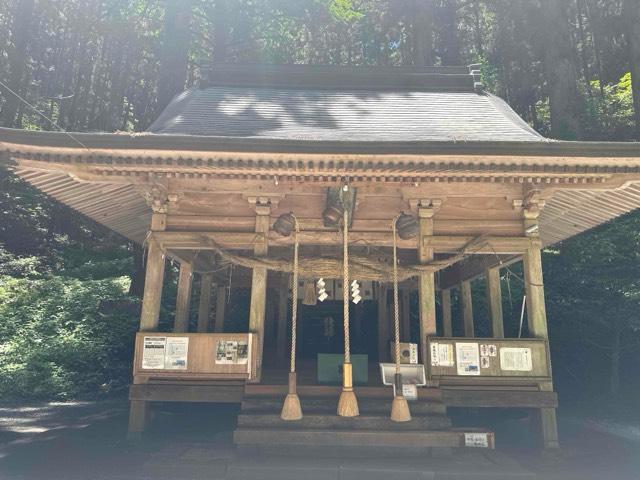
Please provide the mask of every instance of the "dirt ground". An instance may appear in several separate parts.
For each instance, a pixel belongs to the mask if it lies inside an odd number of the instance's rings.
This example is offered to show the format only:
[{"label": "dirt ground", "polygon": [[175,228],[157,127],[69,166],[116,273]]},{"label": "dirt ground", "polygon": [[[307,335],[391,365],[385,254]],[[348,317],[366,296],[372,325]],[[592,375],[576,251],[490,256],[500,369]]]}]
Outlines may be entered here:
[{"label": "dirt ground", "polygon": [[[127,404],[125,400],[102,402],[55,403],[14,406],[0,406],[0,478],[9,480],[60,479],[95,479],[114,480],[147,479],[245,478],[230,474],[230,461],[245,466],[257,459],[238,457],[231,444],[231,434],[237,409],[233,406],[189,405],[164,405],[158,408],[154,424],[143,442],[133,446],[125,441]],[[522,438],[522,420],[503,421],[496,429],[499,457],[484,457],[474,473],[463,469],[458,474],[441,477],[418,473],[421,468],[418,460],[410,469],[405,460],[403,473],[392,474],[393,463],[381,460],[366,462],[371,472],[367,478],[479,478],[484,465],[496,473],[492,478],[535,478],[534,473],[541,479],[600,479],[625,480],[640,479],[640,441],[593,429],[593,422],[565,415],[559,414],[562,449],[557,455],[542,455],[516,438]],[[287,478],[329,478],[313,467],[319,459],[296,459]],[[353,463],[341,466],[339,478],[362,478],[362,474],[349,476],[355,467]],[[495,462],[495,458],[507,465],[520,465],[512,476]],[[454,463],[465,464],[457,459],[438,459],[442,468]],[[256,472],[264,472],[260,465]],[[257,476],[245,473],[249,478]]]}]

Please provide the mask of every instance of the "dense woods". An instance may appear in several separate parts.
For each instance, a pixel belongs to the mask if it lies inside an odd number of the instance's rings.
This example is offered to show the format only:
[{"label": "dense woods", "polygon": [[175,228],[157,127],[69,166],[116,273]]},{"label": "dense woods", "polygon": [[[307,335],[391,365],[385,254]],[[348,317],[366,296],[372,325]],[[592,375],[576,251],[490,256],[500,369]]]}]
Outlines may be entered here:
[{"label": "dense woods", "polygon": [[[480,64],[487,89],[504,98],[534,128],[549,137],[572,140],[640,140],[640,2],[633,0],[6,0],[0,3],[0,125],[15,128],[79,131],[144,131],[178,91],[207,85],[208,75],[220,62],[402,66]],[[6,171],[1,171],[0,182],[0,396],[70,397],[112,390],[126,384],[130,359],[130,337],[135,328],[141,250],[28,188]],[[560,392],[597,391],[604,381],[612,394],[638,387],[633,363],[638,361],[640,318],[640,216],[636,213],[549,249],[544,256],[553,356],[564,358],[555,374]],[[506,309],[517,323],[521,292],[516,275],[510,279]],[[167,311],[171,311],[172,288],[166,288]],[[92,355],[96,360],[91,368],[84,363]],[[108,324],[119,326],[113,332],[103,327]]]}]

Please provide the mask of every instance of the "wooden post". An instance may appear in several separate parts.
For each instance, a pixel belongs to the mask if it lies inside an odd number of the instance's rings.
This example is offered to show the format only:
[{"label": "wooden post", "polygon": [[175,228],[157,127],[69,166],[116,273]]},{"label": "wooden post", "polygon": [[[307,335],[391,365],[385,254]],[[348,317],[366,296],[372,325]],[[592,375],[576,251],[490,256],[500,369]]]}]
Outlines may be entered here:
[{"label": "wooden post", "polygon": [[377,302],[378,310],[377,314],[378,330],[378,358],[380,362],[389,361],[387,356],[389,339],[388,336],[388,324],[389,318],[387,318],[387,293],[388,291],[386,286],[378,282],[377,295]]},{"label": "wooden post", "polygon": [[216,304],[215,321],[214,332],[219,333],[224,333],[225,313],[227,297],[227,288],[222,285],[218,285],[216,289]]},{"label": "wooden post", "polygon": [[462,305],[464,332],[464,336],[467,338],[472,338],[475,336],[474,327],[473,310],[472,301],[471,282],[467,280],[460,283],[460,294]]},{"label": "wooden post", "polygon": [[443,337],[453,337],[452,323],[451,298],[451,293],[449,289],[441,290],[441,299],[443,318]]},{"label": "wooden post", "polygon": [[193,268],[191,264],[183,261],[180,266],[180,270],[178,282],[175,318],[174,323],[174,332],[187,332],[189,329],[189,320],[193,274]]},{"label": "wooden post", "polygon": [[[419,326],[420,336],[420,350],[421,360],[424,364],[428,359],[427,345],[427,337],[437,333],[436,322],[435,279],[434,273],[423,273],[419,275],[419,314],[420,322]],[[420,263],[427,263],[433,260],[434,256],[433,248],[428,247],[425,245],[427,237],[433,236],[433,219],[436,208],[432,207],[424,207],[420,206],[418,209],[420,229],[418,240],[418,259]]]},{"label": "wooden post", "polygon": [[410,297],[410,290],[404,288],[401,292],[401,304],[402,326],[402,333],[401,338],[406,342],[411,342],[411,332]]},{"label": "wooden post", "polygon": [[[257,334],[257,361],[256,376],[253,382],[260,383],[261,379],[263,358],[265,325],[267,282],[267,269],[263,267],[254,267],[252,273],[252,279],[249,321],[249,332]],[[269,229],[270,215],[270,208],[269,204],[262,204],[256,203],[256,219],[255,232],[258,234],[254,248],[254,255],[259,256],[266,256],[268,249],[267,236]]]},{"label": "wooden post", "polygon": [[548,338],[546,311],[545,305],[543,281],[541,257],[541,244],[539,239],[531,239],[531,246],[526,251],[523,257],[525,283],[525,287],[527,298],[527,317],[530,335],[539,338]]},{"label": "wooden post", "polygon": [[497,267],[487,269],[486,274],[487,303],[492,327],[492,336],[495,338],[504,338],[504,328],[502,304],[502,296],[500,280],[500,268]]},{"label": "wooden post", "polygon": [[143,298],[140,325],[140,331],[156,331],[158,327],[160,309],[165,267],[165,255],[155,240],[151,237],[148,246],[144,293]]},{"label": "wooden post", "polygon": [[[544,206],[544,202],[536,191],[532,190],[528,192],[522,203],[523,225],[524,233],[529,239],[529,244],[524,253],[523,260],[525,287],[527,298],[527,318],[530,336],[538,338],[548,339],[548,332],[544,292],[544,287],[541,254],[542,243],[539,237],[539,217]],[[534,417],[537,421],[542,435],[544,449],[555,449],[559,448],[556,412],[555,408],[541,408],[538,415]],[[541,390],[548,391],[553,391],[553,382],[547,382],[540,385]],[[548,361],[551,370],[551,362],[549,357]]]},{"label": "wooden post", "polygon": [[[283,273],[281,276],[278,300],[278,311],[276,349],[277,362],[281,366],[286,365],[286,362],[289,357],[287,348],[288,328],[288,299],[289,295],[291,278],[289,274]],[[292,301],[298,301],[296,299]]]},{"label": "wooden post", "polygon": [[200,293],[197,328],[197,332],[202,333],[209,331],[211,304],[211,295],[213,274],[207,273],[203,273],[201,276],[200,289]]},{"label": "wooden post", "polygon": [[[165,268],[165,254],[151,234],[148,241],[144,289],[139,330],[153,332],[158,330],[159,318]],[[138,441],[149,423],[150,415],[149,402],[142,400],[132,400],[130,403],[127,438],[132,441]],[[164,230],[166,226],[166,198],[158,194],[156,200],[152,205],[152,215],[150,227],[151,232]]]}]

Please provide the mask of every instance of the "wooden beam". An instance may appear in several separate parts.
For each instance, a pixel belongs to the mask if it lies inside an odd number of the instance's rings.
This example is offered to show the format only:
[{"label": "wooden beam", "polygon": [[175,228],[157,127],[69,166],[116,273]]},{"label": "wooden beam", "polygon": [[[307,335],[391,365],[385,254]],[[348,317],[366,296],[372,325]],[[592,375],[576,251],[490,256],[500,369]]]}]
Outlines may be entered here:
[{"label": "wooden beam", "polygon": [[193,280],[193,266],[189,263],[181,263],[177,289],[176,307],[174,325],[174,332],[188,332],[189,328],[189,319],[191,299],[191,295]]},{"label": "wooden beam", "polygon": [[474,328],[473,309],[472,300],[471,281],[463,281],[460,285],[460,294],[462,305],[464,336],[467,338],[473,338],[475,335]]},{"label": "wooden beam", "polygon": [[451,293],[450,289],[441,290],[441,302],[443,317],[442,316],[443,326],[443,337],[453,337],[452,322],[451,297]]},{"label": "wooden beam", "polygon": [[210,273],[205,273],[201,275],[200,288],[200,294],[198,314],[197,332],[202,333],[209,331],[211,304],[211,295],[213,275]]},{"label": "wooden beam", "polygon": [[216,292],[216,304],[215,321],[214,332],[219,333],[224,333],[225,315],[227,296],[227,288],[222,285],[217,285]]},{"label": "wooden beam", "polygon": [[500,268],[497,267],[487,269],[486,274],[487,303],[492,327],[492,334],[494,338],[504,338],[504,326],[502,304],[502,298],[500,274]]},{"label": "wooden beam", "polygon": [[140,323],[140,331],[156,331],[158,327],[160,309],[165,267],[165,256],[160,246],[152,239],[148,244],[145,281]]},{"label": "wooden beam", "polygon": [[[229,231],[207,232],[166,231],[154,233],[158,242],[165,248],[178,249],[195,249],[210,250],[214,248],[203,239],[210,238],[221,247],[229,249],[250,249],[266,241],[263,237],[253,232],[233,232]],[[500,254],[521,254],[530,246],[530,239],[523,237],[486,237],[487,246],[476,250],[472,253],[489,255]],[[424,238],[422,247],[428,251],[435,253],[457,253],[476,237],[469,236],[435,236],[431,234]],[[350,233],[350,244],[364,244],[373,246],[392,247],[392,237],[390,232],[369,231]],[[329,231],[301,231],[299,237],[300,245],[340,245],[341,237],[339,232]],[[283,237],[267,230],[267,241],[271,247],[293,246],[293,239],[289,237]],[[416,249],[416,240],[398,240],[398,248],[407,249]],[[433,232],[432,228],[428,231]]]},{"label": "wooden beam", "polygon": [[463,281],[468,280],[473,280],[485,274],[488,269],[500,266],[506,266],[519,260],[521,256],[511,255],[472,255],[449,267],[439,272],[438,279],[438,287],[443,290],[454,288]]},{"label": "wooden beam", "polygon": [[[252,280],[249,319],[249,332],[257,334],[257,362],[256,375],[253,381],[258,384],[261,380],[264,344],[265,325],[267,282],[267,269],[263,267],[257,267],[252,269]],[[267,235],[270,225],[270,207],[267,205],[256,205],[256,218],[255,231],[254,254],[257,256],[265,256],[268,251],[268,244]]]},{"label": "wooden beam", "polygon": [[[437,334],[436,321],[435,288],[435,273],[423,273],[418,278],[419,308],[419,323],[420,339],[419,343],[420,347],[421,362],[425,363],[429,357],[427,349],[427,337]],[[421,263],[428,263],[434,259],[434,250],[431,246],[429,239],[433,238],[433,217],[435,213],[435,208],[418,208],[419,222],[418,261]]]}]

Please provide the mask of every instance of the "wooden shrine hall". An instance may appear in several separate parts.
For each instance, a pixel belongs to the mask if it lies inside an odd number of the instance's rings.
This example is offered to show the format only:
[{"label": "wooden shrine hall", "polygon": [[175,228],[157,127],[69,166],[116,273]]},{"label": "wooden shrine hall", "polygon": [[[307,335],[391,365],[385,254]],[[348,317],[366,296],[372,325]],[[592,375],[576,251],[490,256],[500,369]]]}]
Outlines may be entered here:
[{"label": "wooden shrine hall", "polygon": [[[314,445],[338,448],[366,446],[420,450],[436,447],[494,446],[491,431],[453,428],[446,409],[494,407],[531,409],[545,448],[557,448],[556,408],[547,331],[547,319],[540,250],[640,207],[640,144],[551,141],[532,130],[504,101],[484,91],[477,67],[394,68],[218,65],[206,86],[179,94],[145,133],[62,133],[0,129],[0,157],[16,174],[52,197],[146,248],[146,278],[130,393],[130,434],[141,434],[150,421],[153,402],[234,402],[242,405],[234,440],[237,445],[273,448]],[[526,296],[525,335],[505,339],[502,308],[501,275],[516,262],[522,262]],[[169,328],[158,325],[167,260],[180,264],[174,324]],[[491,335],[476,336],[471,281],[485,275]],[[303,417],[292,421],[279,418],[291,372],[295,373]],[[395,366],[396,315],[402,347],[401,384],[386,381],[386,366]],[[359,415],[338,415],[342,392],[349,389],[347,371],[351,377]],[[397,423],[388,417],[393,399],[406,396],[412,420]],[[273,224],[291,213],[298,231],[281,233]],[[411,235],[397,235],[392,227],[403,211]],[[327,221],[332,208],[341,212],[342,223]],[[398,278],[399,302],[394,294],[393,279]],[[461,307],[452,309],[452,299],[459,299]]]}]

